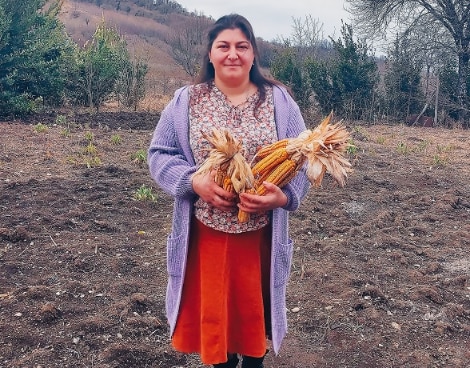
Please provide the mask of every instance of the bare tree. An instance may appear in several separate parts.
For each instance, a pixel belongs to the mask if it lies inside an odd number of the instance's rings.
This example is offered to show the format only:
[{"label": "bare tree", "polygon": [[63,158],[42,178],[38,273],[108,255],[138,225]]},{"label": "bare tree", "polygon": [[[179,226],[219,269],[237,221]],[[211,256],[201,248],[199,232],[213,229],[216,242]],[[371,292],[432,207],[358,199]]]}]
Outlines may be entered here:
[{"label": "bare tree", "polygon": [[316,58],[318,49],[323,41],[323,23],[316,19],[311,15],[305,15],[305,18],[297,18],[293,17],[292,31],[291,35],[287,38],[280,36],[278,42],[282,45],[296,49],[297,60],[304,61],[307,57]]},{"label": "bare tree", "polygon": [[193,79],[199,71],[201,58],[205,41],[206,30],[213,21],[205,16],[196,14],[192,14],[190,18],[185,18],[179,26],[172,28],[175,30],[167,36],[166,42],[170,47],[170,53],[177,64],[181,66],[188,75]]},{"label": "bare tree", "polygon": [[435,123],[437,124],[437,117],[439,108],[448,108],[448,104],[440,104],[438,86],[439,74],[446,68],[453,64],[457,65],[457,58],[454,50],[453,43],[449,36],[448,32],[446,32],[435,23],[431,24],[421,23],[418,18],[415,22],[414,27],[410,28],[397,37],[400,44],[400,48],[407,48],[401,51],[407,53],[410,58],[410,62],[407,66],[417,65],[421,66],[420,74],[423,94],[420,102],[423,106],[430,107],[434,106]]},{"label": "bare tree", "polygon": [[303,20],[300,18],[293,18],[293,32],[291,37],[293,44],[299,48],[305,54],[301,59],[305,59],[305,55],[309,55],[311,57],[316,58],[316,51],[320,44],[323,39],[323,25],[318,19],[314,19],[311,15],[306,15]]},{"label": "bare tree", "polygon": [[357,29],[369,37],[384,36],[387,31],[393,30],[402,34],[416,32],[417,29],[430,29],[434,32],[436,46],[440,45],[444,48],[450,46],[458,61],[458,99],[460,107],[460,120],[465,120],[467,110],[466,106],[467,100],[467,78],[469,74],[470,48],[470,1],[465,0],[346,0],[350,5],[347,10],[352,14]]}]

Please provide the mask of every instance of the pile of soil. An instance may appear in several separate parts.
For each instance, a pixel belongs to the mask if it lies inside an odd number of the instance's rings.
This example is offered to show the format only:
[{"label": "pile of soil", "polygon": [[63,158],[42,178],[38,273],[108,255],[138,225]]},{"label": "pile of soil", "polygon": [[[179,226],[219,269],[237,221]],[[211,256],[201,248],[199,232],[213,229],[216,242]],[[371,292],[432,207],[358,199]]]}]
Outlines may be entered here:
[{"label": "pile of soil", "polygon": [[[55,114],[38,116],[22,121],[0,123],[0,367],[120,367],[203,367],[196,355],[180,355],[171,348],[164,311],[166,280],[166,240],[171,222],[172,202],[151,180],[143,157],[159,115],[143,113],[101,113],[60,116]],[[339,188],[327,176],[321,188],[311,189],[300,209],[291,215],[291,234],[296,246],[287,297],[289,332],[277,357],[271,351],[266,358],[265,368],[309,367],[358,368],[414,367],[470,367],[470,157],[468,147],[470,132],[458,129],[418,128],[384,124],[375,126],[350,125],[354,144],[349,156],[354,168],[344,188]]]}]

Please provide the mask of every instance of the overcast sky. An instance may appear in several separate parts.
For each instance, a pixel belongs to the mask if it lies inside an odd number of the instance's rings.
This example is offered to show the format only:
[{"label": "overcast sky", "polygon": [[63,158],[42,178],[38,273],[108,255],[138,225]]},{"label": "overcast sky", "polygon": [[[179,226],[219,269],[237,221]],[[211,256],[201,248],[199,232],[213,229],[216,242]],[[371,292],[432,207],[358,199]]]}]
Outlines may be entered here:
[{"label": "overcast sky", "polygon": [[267,41],[271,41],[276,39],[280,36],[287,38],[292,35],[293,18],[297,19],[299,18],[304,19],[306,15],[311,15],[313,19],[318,20],[320,24],[323,24],[323,33],[325,38],[332,35],[335,40],[340,37],[341,20],[350,23],[349,14],[343,9],[345,2],[344,0],[289,0],[282,1],[266,0],[238,0],[234,1],[212,0],[177,0],[177,2],[190,12],[196,11],[205,15],[210,16],[216,19],[223,15],[231,13],[238,13],[246,17],[252,25],[256,36],[261,37]]}]

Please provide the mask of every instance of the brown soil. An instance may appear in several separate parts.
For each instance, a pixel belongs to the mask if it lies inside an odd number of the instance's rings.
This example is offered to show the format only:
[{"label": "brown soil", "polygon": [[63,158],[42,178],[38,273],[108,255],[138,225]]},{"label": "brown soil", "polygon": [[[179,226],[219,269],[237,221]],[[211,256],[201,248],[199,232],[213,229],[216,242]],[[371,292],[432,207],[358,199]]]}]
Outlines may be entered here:
[{"label": "brown soil", "polygon": [[[0,122],[0,367],[202,367],[197,356],[174,353],[170,345],[164,311],[164,298],[166,283],[165,244],[170,224],[172,200],[156,188],[138,154],[147,149],[158,115],[144,114],[103,113],[70,115],[58,125],[55,115],[36,117],[25,122]],[[378,125],[368,127],[351,125],[357,150],[350,158],[355,167],[345,188],[339,188],[326,178],[321,189],[312,189],[299,210],[291,215],[291,234],[296,243],[287,297],[289,332],[278,357],[268,352],[265,367],[331,367],[335,368],[400,367],[470,367],[470,174],[469,131]],[[153,188],[156,202],[135,199],[134,194],[143,185]],[[41,132],[38,122],[45,124],[47,129]]]}]

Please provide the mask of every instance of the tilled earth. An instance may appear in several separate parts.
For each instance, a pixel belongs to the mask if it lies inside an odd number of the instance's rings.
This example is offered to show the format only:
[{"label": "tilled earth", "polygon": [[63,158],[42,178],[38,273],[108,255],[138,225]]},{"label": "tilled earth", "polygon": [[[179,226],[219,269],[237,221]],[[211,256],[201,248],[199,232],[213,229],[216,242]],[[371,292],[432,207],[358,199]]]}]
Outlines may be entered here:
[{"label": "tilled earth", "polygon": [[[146,113],[101,113],[97,114],[41,115],[22,121],[0,123],[0,367],[120,367],[203,367],[196,355],[184,355],[174,352],[170,345],[164,311],[166,280],[165,246],[172,212],[172,200],[156,187],[149,176],[143,154],[147,149],[158,115]],[[266,358],[266,368],[309,367],[357,368],[426,367],[470,367],[470,158],[468,130],[378,125],[373,126],[351,125],[355,147],[349,157],[354,166],[345,188],[339,188],[327,177],[320,189],[311,189],[300,210],[291,215],[291,235],[296,244],[287,297],[289,332],[277,357],[271,351]]]}]

